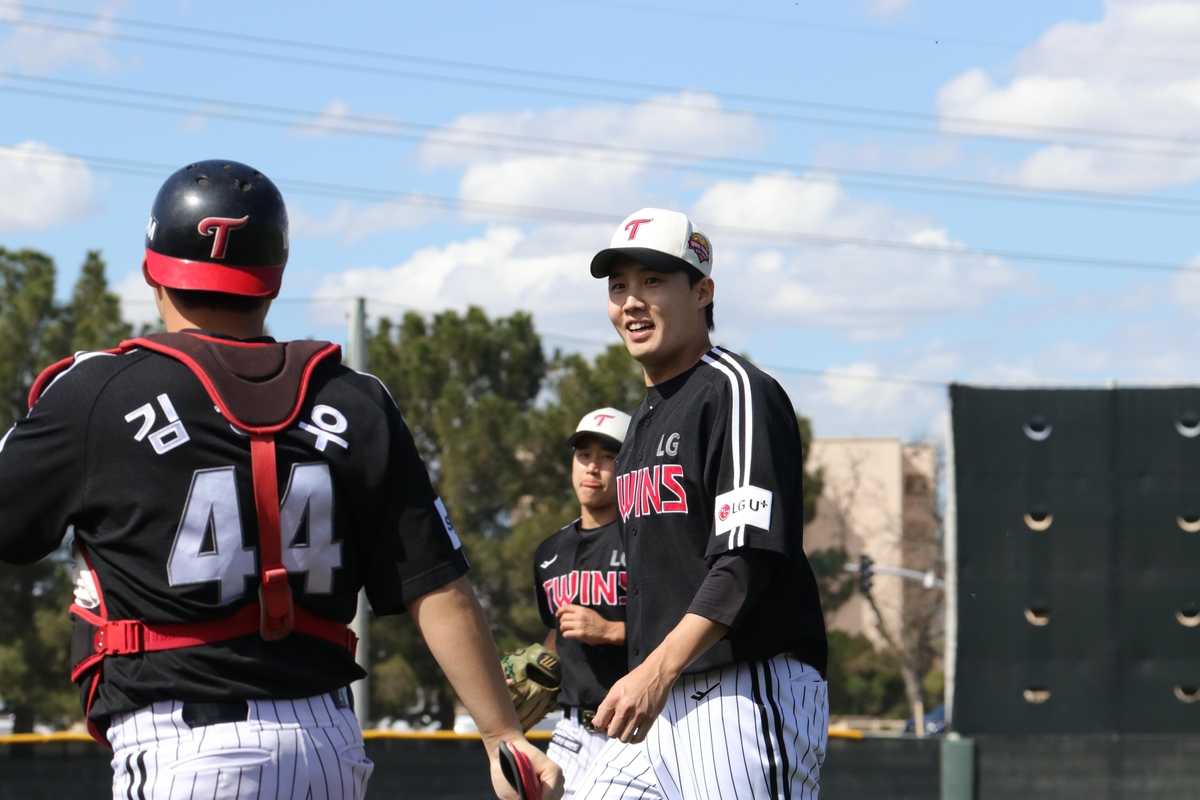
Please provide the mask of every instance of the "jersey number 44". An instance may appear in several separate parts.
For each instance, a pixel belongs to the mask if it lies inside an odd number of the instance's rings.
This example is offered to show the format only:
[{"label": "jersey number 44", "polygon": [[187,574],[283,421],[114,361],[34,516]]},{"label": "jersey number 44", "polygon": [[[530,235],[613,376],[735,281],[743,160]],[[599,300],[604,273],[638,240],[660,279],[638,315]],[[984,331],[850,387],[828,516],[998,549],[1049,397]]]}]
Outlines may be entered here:
[{"label": "jersey number 44", "polygon": [[[237,599],[245,593],[245,579],[258,576],[255,547],[245,547],[241,511],[239,507],[235,468],[231,466],[195,471],[184,510],[167,565],[170,586],[217,582],[221,604]],[[287,487],[280,504],[280,521],[283,563],[290,575],[305,574],[305,592],[312,594],[332,593],[333,570],[342,566],[342,544],[333,538],[333,485],[328,464],[318,462],[293,464]]]}]

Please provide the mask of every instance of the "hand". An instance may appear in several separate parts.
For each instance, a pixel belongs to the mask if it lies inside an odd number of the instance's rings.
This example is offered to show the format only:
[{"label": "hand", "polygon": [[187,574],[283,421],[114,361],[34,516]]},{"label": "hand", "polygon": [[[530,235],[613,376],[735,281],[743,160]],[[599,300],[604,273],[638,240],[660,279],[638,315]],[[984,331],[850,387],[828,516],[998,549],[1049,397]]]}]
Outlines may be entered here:
[{"label": "hand", "polygon": [[603,731],[611,738],[616,738],[625,743],[644,741],[650,728],[663,709],[675,679],[662,668],[662,662],[652,654],[650,658],[615,683],[598,709],[592,721],[595,728]]},{"label": "hand", "polygon": [[609,622],[593,610],[583,606],[569,604],[561,607],[555,612],[559,622],[559,630],[564,638],[578,640],[591,645],[624,644],[624,622]]},{"label": "hand", "polygon": [[[563,794],[564,783],[561,769],[540,750],[532,745],[519,734],[507,739],[512,745],[530,758],[533,766],[541,781],[543,787],[541,800],[560,800]],[[500,768],[498,745],[494,748],[489,748],[489,753],[493,788],[499,800],[518,800],[518,794],[505,778]]]}]

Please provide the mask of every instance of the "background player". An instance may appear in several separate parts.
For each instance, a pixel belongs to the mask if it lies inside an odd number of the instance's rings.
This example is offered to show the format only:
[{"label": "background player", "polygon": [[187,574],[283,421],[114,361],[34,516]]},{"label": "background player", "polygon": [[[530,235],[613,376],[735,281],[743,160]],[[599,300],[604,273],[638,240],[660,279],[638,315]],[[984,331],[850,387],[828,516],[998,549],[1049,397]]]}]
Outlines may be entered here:
[{"label": "background player", "polygon": [[620,525],[628,556],[627,644],[631,671],[611,688],[593,722],[614,738],[597,759],[578,791],[582,797],[753,798],[815,798],[827,738],[826,639],[817,586],[802,548],[803,501],[801,443],[794,409],[780,385],[745,360],[711,345],[713,294],[711,244],[682,213],[647,207],[626,219],[592,263],[592,275],[608,279],[609,315],[631,355],[643,366],[649,393],[634,414],[616,467]]},{"label": "background player", "polygon": [[537,601],[544,623],[552,629],[543,646],[559,654],[564,678],[558,698],[565,714],[554,730],[547,755],[564,769],[565,798],[573,797],[589,765],[607,742],[607,737],[592,726],[592,717],[611,686],[626,673],[625,624],[626,580],[624,551],[616,524],[617,513],[614,462],[628,427],[630,416],[614,408],[602,408],[585,415],[567,443],[574,448],[571,479],[581,507],[581,518],[547,538],[535,552],[534,567]]},{"label": "background player", "polygon": [[364,584],[375,614],[410,612],[484,737],[498,794],[516,797],[501,775],[496,754],[500,740],[512,740],[534,760],[550,798],[561,780],[557,767],[524,741],[505,688],[488,625],[466,580],[467,562],[399,412],[379,380],[341,366],[336,346],[309,342],[276,343],[262,334],[270,298],[278,294],[288,250],[286,207],[277,189],[261,172],[235,162],[207,161],[181,169],[167,180],[155,200],[146,234],[145,274],[168,332],[139,340],[119,352],[82,354],[47,370],[35,385],[29,414],[0,442],[0,559],[29,564],[57,549],[70,525],[87,564],[81,603],[74,606],[76,671],[92,731],[114,747],[114,798],[282,798],[344,800],[363,797],[370,771],[346,686],[362,676],[345,625],[355,614],[357,592]]}]

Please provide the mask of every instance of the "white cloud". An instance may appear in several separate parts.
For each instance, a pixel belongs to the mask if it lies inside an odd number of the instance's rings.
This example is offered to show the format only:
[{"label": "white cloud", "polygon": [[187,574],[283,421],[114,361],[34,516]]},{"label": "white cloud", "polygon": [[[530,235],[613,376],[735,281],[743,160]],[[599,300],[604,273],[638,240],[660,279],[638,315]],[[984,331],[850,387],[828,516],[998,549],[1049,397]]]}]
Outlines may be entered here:
[{"label": "white cloud", "polygon": [[349,105],[345,102],[335,98],[328,103],[318,116],[316,122],[300,124],[299,130],[308,136],[322,136],[331,132],[334,128],[345,125],[350,109]]},{"label": "white cloud", "polygon": [[49,229],[61,224],[81,220],[93,211],[92,197],[96,181],[84,161],[69,157],[40,143],[28,141],[13,147],[0,147],[0,233]]},{"label": "white cloud", "polygon": [[348,270],[323,282],[316,293],[317,298],[359,295],[378,301],[369,308],[371,316],[398,316],[404,308],[429,312],[478,304],[497,316],[520,310],[533,311],[541,329],[594,338],[614,338],[607,318],[604,283],[591,277],[588,266],[596,247],[579,245],[581,240],[593,241],[607,234],[594,229],[585,237],[580,230],[543,230],[533,237],[515,227],[493,226],[479,237],[417,251],[405,263],[391,268],[369,267]]},{"label": "white cloud", "polygon": [[1190,260],[1187,264],[1188,269],[1181,270],[1172,277],[1170,293],[1172,300],[1187,314],[1196,317],[1200,317],[1200,254]]},{"label": "white cloud", "polygon": [[[920,325],[960,317],[986,306],[999,291],[1015,285],[1021,273],[997,259],[891,251],[852,246],[776,246],[713,235],[718,324],[722,340],[737,346],[769,330],[828,328],[857,339],[895,338]],[[493,226],[482,236],[420,251],[400,266],[355,268],[327,280],[317,294],[328,296],[362,295],[426,310],[477,304],[496,315],[522,309],[534,312],[542,326],[566,333],[582,325],[594,336],[610,337],[602,285],[589,276],[587,266],[595,252],[605,246],[612,231],[607,225],[541,225],[527,231],[513,226]],[[749,181],[720,181],[704,192],[691,211],[693,219],[718,225],[956,246],[950,235],[927,218],[898,211],[887,204],[853,200],[835,181],[762,176]],[[295,235],[365,235],[371,223],[344,203],[325,221],[292,209]],[[409,216],[393,224],[416,224]]]},{"label": "white cloud", "polygon": [[[1196,45],[1200,38],[1200,4],[1178,0],[1105,0],[1103,17],[1095,22],[1064,21],[1053,26],[1007,68],[1012,77],[1003,84],[983,69],[973,69],[944,84],[938,95],[938,110],[943,115],[1082,129],[1133,131],[1147,137],[1115,141],[1120,145],[1149,150],[1177,150],[1181,146],[1148,136],[1200,137],[1200,79],[1196,72]],[[1032,185],[1135,191],[1188,183],[1200,177],[1200,158],[1182,159],[1060,145],[1041,148],[1016,169],[1013,177]]]},{"label": "white cloud", "polygon": [[135,329],[144,324],[151,324],[161,321],[154,300],[153,290],[146,284],[142,271],[138,269],[127,273],[111,290],[120,298],[122,319],[135,326]]},{"label": "white cloud", "polygon": [[804,378],[783,374],[776,376],[790,395],[797,410],[812,419],[816,436],[823,437],[863,436],[897,436],[903,438],[927,438],[934,433],[932,423],[946,407],[947,390],[944,386],[907,384],[880,380],[881,370],[877,363],[863,361],[831,368],[824,375]]},{"label": "white cloud", "polygon": [[[1018,271],[997,260],[884,251],[856,247],[778,247],[713,236],[718,326],[723,340],[737,346],[768,330],[829,327],[857,339],[891,338],[922,324],[972,313],[1018,279]],[[612,232],[607,225],[542,225],[528,231],[512,226],[492,226],[483,236],[421,250],[399,266],[355,268],[325,281],[317,294],[327,296],[361,295],[426,310],[479,304],[495,315],[519,309],[532,311],[544,327],[566,333],[583,325],[591,336],[610,337],[602,284],[589,276],[587,266],[595,252],[605,246]],[[877,238],[954,246],[947,233],[923,217],[901,213],[884,203],[866,203],[852,199],[834,182],[762,176],[747,182],[720,181],[701,196],[692,213],[694,219],[730,226]],[[293,231],[350,236],[352,230],[341,205],[328,220],[308,222],[293,209]]]},{"label": "white cloud", "polygon": [[[119,63],[105,46],[102,39],[92,36],[26,26],[14,25],[14,32],[0,41],[0,69],[20,71],[27,74],[44,74],[53,72],[72,62],[79,62],[105,73],[114,71]],[[32,15],[25,14],[23,8],[0,8],[0,24],[33,19]],[[98,33],[107,33],[113,30],[110,10],[86,29]]]},{"label": "white cloud", "polygon": [[445,211],[440,209],[432,199],[429,206],[420,206],[399,202],[364,205],[348,201],[340,202],[326,219],[319,218],[297,205],[289,205],[289,233],[293,239],[318,238],[329,236],[339,236],[345,244],[352,244],[367,236],[382,232],[413,229],[445,215]]},{"label": "white cloud", "polygon": [[661,198],[655,203],[648,200],[644,182],[645,165],[619,165],[598,161],[586,161],[574,158],[538,156],[474,165],[468,169],[459,182],[459,197],[466,201],[545,208],[562,208],[570,210],[605,210],[613,212],[615,222],[630,211],[649,204],[670,204],[669,199]]},{"label": "white cloud", "polygon": [[[735,115],[719,113],[722,107],[718,97],[705,92],[684,91],[679,94],[652,98],[632,106],[600,104],[581,107],[510,113],[490,112],[463,115],[435,134],[438,138],[465,141],[478,140],[471,132],[515,135],[561,141],[601,143],[608,146],[720,155],[760,146],[766,141],[767,133],[751,115]],[[436,166],[504,160],[512,156],[501,151],[488,151],[449,146],[431,139],[422,146],[422,159],[427,165]]]},{"label": "white cloud", "polygon": [[[715,155],[753,151],[765,143],[769,134],[750,116],[721,114],[719,99],[707,93],[686,91],[677,95],[655,98],[632,106],[600,105],[537,112],[465,114],[424,141],[420,153],[421,162],[430,167],[466,166],[459,185],[460,196],[467,200],[561,208],[603,208],[623,217],[625,210],[648,205],[646,183],[653,171],[651,162],[659,157],[638,151]],[[452,146],[446,140],[469,144],[511,141],[513,150]],[[581,157],[553,153],[563,147],[549,140],[594,144],[565,148]],[[503,139],[507,135],[543,139],[542,143]],[[527,152],[528,147],[552,151],[544,154]],[[630,149],[613,153],[609,147]]]},{"label": "white cloud", "polygon": [[[1018,272],[1000,260],[871,249],[850,245],[831,247],[805,246],[784,248],[750,244],[713,235],[714,270],[720,314],[717,323],[752,330],[768,325],[795,328],[834,328],[858,339],[893,338],[922,323],[964,314],[992,302],[997,291],[1016,283]],[[835,181],[796,179],[783,176],[759,176],[748,182],[722,181],[707,189],[693,209],[696,219],[724,226],[886,240],[955,247],[947,232],[921,216],[898,211],[886,203],[868,203],[852,199]]]},{"label": "white cloud", "polygon": [[369,117],[352,114],[349,104],[339,98],[333,98],[313,120],[299,122],[295,130],[302,135],[318,137],[350,130],[361,131],[387,131],[396,129],[395,121],[382,117]]}]

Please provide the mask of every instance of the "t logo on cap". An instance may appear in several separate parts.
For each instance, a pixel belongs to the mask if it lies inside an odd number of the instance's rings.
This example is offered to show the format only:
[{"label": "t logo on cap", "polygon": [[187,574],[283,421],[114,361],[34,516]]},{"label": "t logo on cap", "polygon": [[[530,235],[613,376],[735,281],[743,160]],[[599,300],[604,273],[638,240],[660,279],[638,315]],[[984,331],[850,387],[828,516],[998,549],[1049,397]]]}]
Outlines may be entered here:
[{"label": "t logo on cap", "polygon": [[611,419],[615,418],[614,415],[608,414],[599,413],[594,416],[596,426],[602,426],[606,419]]},{"label": "t logo on cap", "polygon": [[652,222],[653,218],[647,219],[637,219],[629,221],[623,228],[629,232],[628,240],[633,240],[637,234],[640,225]]}]

